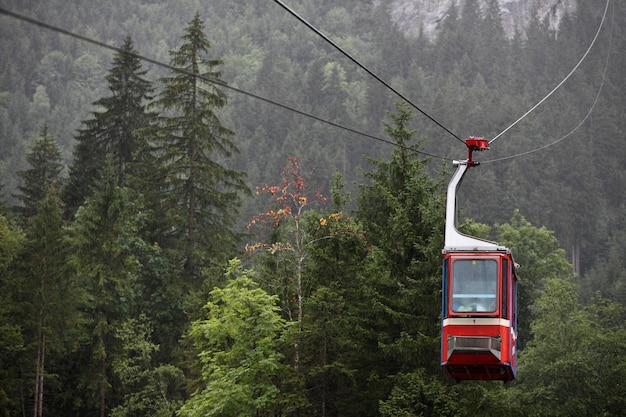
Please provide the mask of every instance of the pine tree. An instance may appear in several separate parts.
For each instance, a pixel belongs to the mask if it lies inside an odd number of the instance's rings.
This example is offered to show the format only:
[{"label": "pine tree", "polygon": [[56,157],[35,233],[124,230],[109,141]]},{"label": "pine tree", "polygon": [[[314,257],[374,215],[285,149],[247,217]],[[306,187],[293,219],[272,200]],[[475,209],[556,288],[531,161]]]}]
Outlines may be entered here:
[{"label": "pine tree", "polygon": [[26,160],[32,168],[26,170],[17,172],[16,175],[24,181],[23,185],[17,187],[20,192],[16,197],[22,202],[23,206],[22,210],[24,217],[29,218],[35,214],[37,203],[43,199],[47,193],[51,184],[58,181],[64,166],[61,160],[61,151],[55,140],[49,132],[47,126],[43,126],[40,135],[30,151],[26,156]]},{"label": "pine tree", "polygon": [[83,347],[90,360],[83,364],[82,390],[89,393],[96,402],[85,404],[88,413],[95,414],[99,409],[99,416],[104,417],[111,406],[116,404],[116,396],[110,391],[111,387],[111,363],[120,347],[113,335],[114,330],[133,313],[135,284],[141,267],[137,259],[135,248],[143,245],[138,233],[140,224],[139,215],[141,204],[132,197],[129,188],[118,187],[119,180],[111,155],[106,160],[100,179],[95,180],[94,192],[76,214],[76,219],[71,228],[71,246],[73,250],[72,262],[76,267],[81,285],[88,294],[90,303],[85,308],[91,334],[91,341]]},{"label": "pine tree", "polygon": [[83,122],[83,128],[78,131],[77,142],[73,155],[74,162],[70,170],[69,181],[64,197],[69,212],[73,214],[89,195],[99,172],[103,167],[106,155],[112,153],[120,186],[124,186],[132,170],[138,151],[144,147],[138,130],[149,126],[152,115],[146,111],[146,101],[151,100],[152,88],[151,83],[143,78],[146,72],[141,69],[141,61],[136,54],[132,39],[128,36],[113,60],[113,66],[106,77],[111,95],[95,101],[93,105],[104,110],[92,112],[92,118]]},{"label": "pine tree", "polygon": [[[367,416],[376,411],[378,399],[367,382],[372,369],[369,354],[378,347],[368,330],[368,318],[371,307],[367,281],[368,247],[364,232],[358,227],[358,223],[343,212],[339,202],[329,214],[307,216],[307,228],[315,238],[329,235],[330,239],[321,239],[311,248],[305,274],[310,277],[307,286],[311,288],[309,297],[304,301],[307,311],[302,324],[302,368],[306,370],[307,396],[311,405],[310,409],[320,415]],[[336,187],[332,197],[338,196]]]},{"label": "pine tree", "polygon": [[437,372],[439,368],[439,325],[440,255],[443,244],[443,204],[438,184],[426,174],[424,161],[417,159],[415,152],[419,145],[410,145],[416,132],[410,129],[412,115],[407,105],[397,104],[395,113],[389,115],[393,123],[385,124],[385,131],[397,145],[390,161],[369,160],[376,170],[365,175],[370,181],[370,185],[362,185],[358,202],[357,217],[362,223],[372,248],[371,256],[374,279],[371,284],[372,309],[368,313],[372,326],[371,331],[376,332],[381,349],[379,359],[385,361],[386,365],[376,371],[383,377],[424,367],[429,372]]},{"label": "pine tree", "polygon": [[248,191],[245,185],[243,173],[226,167],[221,162],[239,152],[231,137],[235,134],[220,123],[218,112],[227,102],[226,94],[218,87],[223,83],[216,68],[223,63],[219,60],[208,60],[204,58],[211,45],[204,33],[204,24],[197,13],[185,30],[180,48],[171,52],[171,64],[181,71],[160,81],[165,85],[156,103],[162,114],[152,145],[157,164],[164,169],[164,181],[161,191],[165,202],[167,229],[166,244],[177,250],[177,261],[184,266],[186,278],[199,278],[200,269],[210,263],[221,266],[234,247],[237,239],[231,229],[239,206],[239,193]]},{"label": "pine tree", "polygon": [[[33,344],[35,348],[34,416],[42,417],[44,403],[52,403],[49,399],[59,392],[59,385],[51,390],[44,387],[44,383],[52,373],[60,370],[54,368],[54,358],[67,354],[73,343],[66,343],[78,330],[77,322],[78,308],[81,304],[78,294],[80,290],[75,284],[69,262],[69,253],[67,244],[62,202],[55,187],[50,187],[44,198],[37,204],[35,213],[26,232],[27,241],[25,246],[22,270],[29,287],[33,290],[29,298],[33,304],[35,340]],[[48,353],[52,353],[52,359]]]},{"label": "pine tree", "polygon": [[121,351],[112,362],[113,371],[118,378],[118,391],[122,392],[123,402],[111,410],[110,417],[129,417],[141,415],[147,417],[172,416],[182,404],[184,377],[183,371],[170,363],[155,363],[154,358],[161,347],[152,340],[153,330],[150,320],[143,313],[136,318],[131,318],[122,322],[114,331],[115,338],[121,342]]},{"label": "pine tree", "polygon": [[15,263],[23,249],[25,244],[25,237],[24,232],[0,213],[0,409],[4,415],[20,414],[20,397],[23,393],[23,382],[20,377],[23,353],[25,349],[25,342],[23,334],[24,319],[28,312],[21,301],[19,294],[24,292],[24,282],[15,272]]}]

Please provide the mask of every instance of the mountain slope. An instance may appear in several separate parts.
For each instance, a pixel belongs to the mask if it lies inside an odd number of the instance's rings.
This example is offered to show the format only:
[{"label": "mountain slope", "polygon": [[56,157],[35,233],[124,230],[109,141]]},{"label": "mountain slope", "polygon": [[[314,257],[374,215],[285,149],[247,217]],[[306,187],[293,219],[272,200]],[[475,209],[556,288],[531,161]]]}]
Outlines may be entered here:
[{"label": "mountain slope", "polygon": [[[408,34],[417,35],[422,29],[424,34],[430,37],[436,36],[440,24],[449,15],[451,8],[456,7],[461,13],[466,4],[478,3],[482,11],[488,6],[489,0],[470,1],[466,0],[393,0],[390,5],[390,12],[394,21],[402,31]],[[511,37],[518,31],[523,34],[534,14],[541,21],[547,20],[552,29],[557,28],[564,14],[570,14],[576,10],[576,0],[497,0],[506,34]]]}]

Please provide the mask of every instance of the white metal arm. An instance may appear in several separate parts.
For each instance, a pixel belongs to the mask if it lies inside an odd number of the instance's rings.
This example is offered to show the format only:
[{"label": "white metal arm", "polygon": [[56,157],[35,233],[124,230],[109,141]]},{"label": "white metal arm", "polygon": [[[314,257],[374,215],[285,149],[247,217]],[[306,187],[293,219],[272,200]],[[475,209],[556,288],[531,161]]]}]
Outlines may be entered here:
[{"label": "white metal arm", "polygon": [[507,251],[507,248],[498,245],[497,243],[473,237],[460,233],[456,228],[456,193],[464,175],[468,168],[468,160],[463,161],[454,161],[454,164],[457,168],[448,186],[447,193],[445,241],[444,252],[465,251]]}]

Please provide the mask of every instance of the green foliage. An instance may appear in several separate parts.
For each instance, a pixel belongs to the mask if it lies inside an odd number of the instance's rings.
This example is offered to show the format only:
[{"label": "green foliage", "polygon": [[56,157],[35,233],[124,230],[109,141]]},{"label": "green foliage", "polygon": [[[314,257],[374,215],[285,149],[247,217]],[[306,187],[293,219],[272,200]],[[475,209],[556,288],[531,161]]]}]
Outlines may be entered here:
[{"label": "green foliage", "polygon": [[432,416],[458,417],[463,415],[461,405],[458,401],[457,394],[449,391],[439,378],[435,378],[426,374],[422,368],[412,373],[399,375],[388,399],[380,403],[380,415],[384,417]]},{"label": "green foliage", "polygon": [[520,354],[518,374],[520,379],[514,390],[519,396],[518,401],[526,411],[526,415],[549,416],[566,416],[574,414],[599,415],[616,415],[621,413],[625,404],[622,394],[617,393],[624,388],[621,382],[624,377],[626,350],[623,306],[602,300],[587,308],[579,304],[576,285],[570,280],[553,277],[547,280],[544,290],[533,306],[537,313],[537,319],[532,323],[533,340]]},{"label": "green foliage", "polygon": [[221,159],[230,158],[239,151],[231,138],[234,133],[219,122],[218,111],[227,103],[226,96],[219,86],[223,81],[217,68],[223,62],[204,58],[211,45],[204,32],[204,23],[197,12],[185,30],[180,47],[171,53],[171,65],[184,71],[161,79],[163,89],[154,105],[162,112],[158,124],[150,140],[155,161],[164,174],[164,183],[160,184],[161,204],[165,205],[165,213],[170,244],[178,249],[177,261],[185,265],[185,272],[189,281],[198,280],[202,267],[212,264],[220,267],[231,253],[237,240],[231,228],[238,209],[240,194],[249,191],[244,183],[245,173],[225,167]]},{"label": "green foliage", "polygon": [[25,242],[25,236],[22,230],[7,220],[4,216],[0,215],[0,411],[6,416],[10,410],[19,410],[19,393],[20,383],[19,365],[20,358],[25,346],[25,342],[22,330],[25,323],[17,318],[23,317],[23,307],[20,303],[19,295],[23,290],[23,281],[17,279],[12,266],[16,258],[23,249]]},{"label": "green foliage", "polygon": [[80,283],[89,296],[85,308],[91,340],[84,348],[90,358],[84,370],[86,378],[81,382],[86,385],[81,389],[92,393],[92,398],[97,399],[97,403],[86,403],[87,410],[99,409],[102,413],[114,403],[107,395],[111,363],[119,346],[112,336],[115,328],[132,314],[134,295],[134,289],[140,268],[134,249],[139,244],[140,238],[137,234],[141,219],[139,202],[132,200],[130,190],[119,186],[113,160],[110,155],[106,160],[101,180],[96,180],[94,193],[77,212],[76,219],[71,227],[71,246],[73,250],[72,263],[76,267]]},{"label": "green foliage", "polygon": [[85,302],[83,289],[76,279],[76,275],[70,260],[71,255],[68,240],[67,224],[63,219],[64,208],[57,189],[52,185],[45,196],[38,202],[35,213],[29,220],[29,226],[26,232],[27,241],[23,258],[22,274],[29,288],[36,289],[35,293],[27,296],[32,306],[32,327],[25,329],[25,335],[29,336],[35,359],[33,372],[34,380],[28,382],[34,389],[35,414],[41,415],[45,404],[55,400],[62,392],[58,385],[49,381],[63,368],[59,363],[65,355],[73,354],[77,351],[76,339],[82,335],[82,315],[80,311]]},{"label": "green foliage", "polygon": [[11,263],[20,251],[23,243],[24,236],[22,231],[17,226],[13,224],[4,216],[0,214],[0,271],[6,271]]},{"label": "green foliage", "polygon": [[[348,201],[341,178],[336,176],[333,191],[334,212],[326,213],[316,210],[314,204],[327,201],[320,191],[309,192],[312,170],[291,157],[289,163],[283,170],[281,185],[260,187],[259,191],[268,192],[273,198],[273,203],[266,211],[252,218],[250,226],[264,224],[270,227],[271,233],[266,239],[267,244],[261,242],[247,247],[263,255],[257,257],[257,264],[263,265],[261,280],[269,291],[279,295],[283,316],[296,323],[285,336],[285,353],[292,366],[281,377],[283,384],[280,397],[281,410],[290,414],[322,412],[331,414],[339,412],[346,415],[362,415],[373,410],[371,396],[364,395],[361,384],[369,371],[360,364],[359,353],[363,346],[360,312],[367,310],[367,299],[359,299],[360,290],[358,273],[362,270],[361,263],[367,255],[367,243],[363,231],[353,219],[345,216],[341,209]],[[356,408],[354,400],[363,397],[363,403]]]},{"label": "green foliage", "polygon": [[117,317],[123,316],[122,312],[130,307],[121,301],[132,299],[132,284],[135,279],[139,266],[135,256],[132,252],[133,242],[138,239],[137,232],[140,225],[140,202],[132,199],[129,189],[117,186],[118,178],[114,170],[112,158],[108,157],[103,174],[103,179],[96,182],[95,193],[80,209],[72,226],[72,244],[75,248],[74,259],[79,269],[79,274],[97,290],[92,294],[95,298],[94,308],[105,307],[110,309],[112,303],[118,305],[112,309]]},{"label": "green foliage", "polygon": [[215,288],[211,293],[210,298],[206,305],[207,318],[193,322],[189,335],[194,344],[202,370],[202,376],[199,386],[178,413],[183,416],[224,416],[267,415],[275,403],[278,392],[274,379],[281,367],[281,355],[278,350],[280,334],[285,330],[285,322],[280,316],[276,303],[277,297],[268,294],[257,286],[252,279],[253,271],[243,269],[239,260],[233,259],[226,273],[230,280],[225,288]]},{"label": "green foliage", "polygon": [[385,346],[390,356],[398,358],[406,354],[405,349],[409,348],[413,353],[408,356],[416,361],[401,361],[396,365],[407,370],[417,366],[425,366],[431,369],[438,367],[436,349],[437,345],[440,289],[439,266],[441,249],[443,245],[441,230],[443,230],[443,206],[437,183],[429,177],[425,170],[424,163],[408,151],[418,149],[409,143],[416,132],[409,127],[413,116],[406,105],[397,105],[397,113],[389,115],[394,123],[385,126],[388,134],[398,145],[390,161],[370,161],[376,168],[375,172],[366,174],[372,185],[362,186],[357,212],[371,244],[379,249],[381,256],[374,262],[384,262],[381,266],[387,273],[375,279],[379,298],[378,302],[384,305],[390,325],[384,331],[380,343]]},{"label": "green foliage", "polygon": [[79,130],[73,154],[74,163],[71,168],[65,198],[70,212],[74,213],[90,194],[100,171],[104,167],[106,155],[111,155],[118,177],[119,185],[126,186],[127,178],[132,174],[138,151],[144,147],[137,129],[146,127],[152,116],[146,111],[145,102],[151,98],[152,88],[150,83],[143,78],[147,72],[142,69],[142,64],[136,53],[132,39],[128,36],[113,60],[113,65],[106,77],[111,95],[97,100],[93,104],[98,109],[92,112],[92,118],[83,122],[83,128]]},{"label": "green foliage", "polygon": [[[411,146],[415,134],[408,108],[397,108],[385,126],[381,122],[394,99],[389,91],[271,3],[240,0],[192,1],[6,1],[6,8],[122,48],[119,54],[6,16],[0,17],[0,139],[0,182],[7,201],[0,218],[0,414],[33,414],[36,369],[42,370],[45,415],[169,415],[185,401],[181,383],[185,353],[179,341],[215,283],[229,284],[221,269],[235,251],[245,221],[236,217],[247,173],[252,184],[271,183],[288,154],[317,164],[309,188],[332,188],[332,212],[305,203],[298,236],[308,243],[297,253],[271,243],[293,241],[295,226],[284,219],[260,241],[270,244],[265,255],[248,258],[266,295],[276,295],[282,317],[297,321],[270,350],[276,354],[270,372],[249,384],[237,376],[262,373],[253,349],[228,357],[232,340],[218,347],[203,339],[215,354],[186,369],[188,382],[222,361],[208,377],[229,376],[211,383],[228,399],[242,392],[251,399],[250,384],[267,389],[266,403],[241,402],[244,415],[470,415],[621,415],[624,408],[624,299],[624,201],[626,148],[620,143],[624,129],[624,53],[625,4],[611,1],[614,12],[582,66],[554,96],[495,143],[481,159],[497,159],[539,148],[569,132],[596,102],[592,116],[565,140],[534,154],[484,164],[465,180],[460,195],[465,216],[473,219],[464,230],[509,246],[520,266],[520,379],[506,387],[487,383],[448,384],[440,380],[438,326],[443,204],[438,182],[431,180],[432,163],[415,158],[415,149],[458,160],[466,150],[420,114],[414,121],[425,139]],[[399,2],[341,1],[301,2],[293,7],[344,48],[456,134],[492,137],[545,95],[578,60],[594,34],[604,2],[578,1],[575,14],[565,16],[558,33],[535,17],[525,35],[505,40],[496,0],[458,2],[439,26],[436,38],[406,34],[390,13]],[[386,135],[405,147],[390,147],[221,87],[225,83],[372,135]],[[73,220],[69,242],[59,244],[66,230],[58,217],[58,201],[44,196],[60,165],[73,161],[64,197]],[[144,70],[134,52],[171,63],[185,73],[150,65]],[[28,211],[23,231],[6,218],[21,203]],[[263,210],[262,199],[243,199],[243,218]],[[570,267],[579,272],[581,304],[569,284]],[[153,97],[151,80],[162,79],[152,114],[145,107]],[[42,147],[41,126],[59,145]],[[354,185],[367,161],[371,162],[363,187]],[[197,391],[197,405],[209,382],[203,380]],[[346,184],[330,176],[338,170]],[[45,353],[45,368],[36,355]]]},{"label": "green foliage", "polygon": [[154,365],[154,355],[159,347],[152,342],[152,326],[145,315],[141,314],[137,319],[127,319],[115,330],[115,337],[121,341],[122,351],[120,355],[113,360],[112,369],[119,379],[121,391],[125,393],[123,403],[112,409],[110,415],[114,417],[134,416],[138,415],[160,417],[172,416],[177,409],[182,405],[182,388],[185,380],[183,372],[172,364]]},{"label": "green foliage", "polygon": [[55,140],[49,133],[47,126],[43,126],[39,137],[32,148],[26,156],[26,160],[30,166],[28,170],[16,172],[16,175],[24,181],[24,185],[17,187],[21,194],[16,197],[23,203],[23,215],[27,218],[35,214],[37,203],[42,200],[48,192],[50,186],[60,179],[60,175],[64,167],[61,161],[61,151]]},{"label": "green foliage", "polygon": [[376,399],[368,389],[366,379],[371,369],[364,361],[364,353],[373,348],[363,315],[370,307],[365,280],[362,276],[368,251],[367,242],[362,231],[353,219],[343,217],[340,212],[321,217],[310,215],[308,227],[317,237],[330,235],[330,239],[319,240],[309,251],[310,260],[306,267],[307,285],[310,289],[304,304],[305,314],[302,323],[302,333],[299,339],[302,346],[302,360],[299,366],[300,372],[306,376],[306,396],[311,412],[319,411],[328,415],[339,414],[348,416],[367,415],[375,409]]}]

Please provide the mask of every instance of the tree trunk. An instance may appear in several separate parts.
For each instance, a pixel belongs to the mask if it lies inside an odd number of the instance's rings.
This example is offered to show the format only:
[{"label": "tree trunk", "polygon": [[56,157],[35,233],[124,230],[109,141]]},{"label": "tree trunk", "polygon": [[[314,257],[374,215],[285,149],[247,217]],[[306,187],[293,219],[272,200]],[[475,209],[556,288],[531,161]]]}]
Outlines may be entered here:
[{"label": "tree trunk", "polygon": [[[105,404],[107,380],[106,375],[106,354],[102,351],[101,362],[101,369],[100,404],[99,403],[100,409],[100,417],[105,417],[106,413],[105,412],[106,408]],[[103,351],[105,348],[105,340],[106,336],[105,332],[101,330],[101,342],[103,345]]]},{"label": "tree trunk", "polygon": [[572,264],[573,272],[576,274],[580,274],[580,247],[577,243],[573,243],[571,248]]},{"label": "tree trunk", "polygon": [[297,310],[298,333],[296,342],[294,346],[295,350],[294,363],[294,368],[297,369],[299,368],[299,341],[302,330],[303,306],[302,279],[302,258],[298,253],[298,258],[296,262],[297,293],[298,311]]},{"label": "tree trunk", "polygon": [[34,417],[42,417],[43,395],[43,385],[45,365],[45,308],[44,301],[45,277],[42,275],[40,283],[40,292],[39,319],[37,349],[36,367],[35,376],[34,412],[33,413]]},{"label": "tree trunk", "polygon": [[42,327],[39,328],[37,355],[36,362],[35,384],[34,407],[34,417],[42,417],[43,395],[44,366],[45,362],[45,334]]}]

